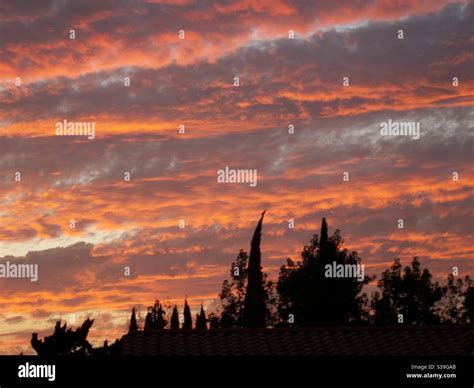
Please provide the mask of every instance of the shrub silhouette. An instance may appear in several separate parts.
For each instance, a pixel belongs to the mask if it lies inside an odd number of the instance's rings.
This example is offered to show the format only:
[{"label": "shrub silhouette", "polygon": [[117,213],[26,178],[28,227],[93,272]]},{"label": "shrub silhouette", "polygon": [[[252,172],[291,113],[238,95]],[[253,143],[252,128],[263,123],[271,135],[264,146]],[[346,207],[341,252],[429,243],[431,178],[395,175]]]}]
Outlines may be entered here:
[{"label": "shrub silhouette", "polygon": [[41,356],[64,355],[92,355],[92,345],[87,340],[87,336],[94,320],[86,319],[80,327],[73,331],[72,329],[68,329],[66,322],[62,327],[60,321],[57,321],[52,335],[44,338],[44,340],[39,340],[36,332],[32,334],[31,344],[34,350]]},{"label": "shrub silhouette", "polygon": [[66,322],[62,327],[60,321],[57,321],[52,335],[44,338],[44,340],[40,340],[37,333],[32,334],[31,344],[33,348],[39,356],[113,356],[121,354],[121,342],[117,339],[112,345],[108,345],[107,339],[104,343],[103,347],[94,348],[87,340],[88,333],[94,322],[95,321],[87,318],[80,327],[75,330],[68,328]]}]

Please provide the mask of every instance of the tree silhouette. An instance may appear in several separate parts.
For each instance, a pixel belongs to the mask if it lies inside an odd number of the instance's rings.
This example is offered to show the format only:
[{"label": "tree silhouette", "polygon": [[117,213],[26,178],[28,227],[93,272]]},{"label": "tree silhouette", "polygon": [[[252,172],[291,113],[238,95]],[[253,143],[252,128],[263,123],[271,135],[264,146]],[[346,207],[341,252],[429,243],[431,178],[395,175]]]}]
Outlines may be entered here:
[{"label": "tree silhouette", "polygon": [[235,326],[241,326],[242,322],[243,311],[245,292],[245,288],[247,277],[247,267],[248,255],[244,250],[240,250],[235,263],[231,263],[231,281],[224,280],[219,296],[221,300],[223,308],[220,321],[220,326],[224,328]]},{"label": "tree silhouette", "polygon": [[456,278],[451,274],[449,274],[446,286],[442,286],[443,292],[443,296],[436,306],[436,313],[440,318],[441,322],[446,323],[474,323],[474,285],[470,276],[465,276],[465,278]]},{"label": "tree silhouette", "polygon": [[209,328],[213,330],[221,328],[220,327],[219,318],[216,313],[212,312],[214,313],[209,314]]},{"label": "tree silhouette", "polygon": [[[362,279],[355,277],[332,277],[326,275],[326,265],[361,265],[361,260],[356,253],[342,248],[343,240],[338,229],[329,237],[326,219],[322,219],[320,237],[314,235],[309,244],[303,248],[301,261],[295,262],[290,259],[280,269],[276,296],[274,285],[262,271],[260,246],[263,220],[265,212],[263,212],[254,232],[251,244],[250,258],[244,250],[240,250],[236,260],[231,266],[231,281],[225,280],[219,295],[224,309],[211,312],[207,320],[202,303],[196,318],[195,330],[201,330],[212,329],[239,327],[260,328],[271,326],[287,326],[292,323],[297,326],[338,325],[351,323],[396,324],[474,323],[474,283],[469,276],[457,279],[449,274],[447,284],[441,287],[432,277],[428,269],[422,269],[419,260],[415,257],[409,266],[402,268],[399,258],[395,259],[391,267],[384,271],[377,285],[380,291],[373,293],[370,303],[366,294],[361,294],[362,287],[374,278],[365,275]],[[121,342],[117,340],[111,345],[105,340],[103,347],[95,348],[87,341],[87,335],[94,321],[87,318],[79,329],[73,330],[57,321],[53,334],[39,341],[37,332],[32,334],[31,345],[40,356],[65,355],[108,356],[121,353]],[[157,300],[149,307],[145,318],[144,331],[163,330],[168,324],[162,304]],[[182,329],[189,330],[193,328],[190,306],[185,297]],[[171,316],[170,330],[179,330],[180,324],[177,305],[174,305]],[[129,334],[139,331],[135,307],[130,316]]]},{"label": "tree silhouette", "polygon": [[432,283],[432,276],[428,269],[421,270],[419,260],[415,257],[410,266],[405,267],[402,273],[402,268],[399,258],[396,259],[390,269],[383,272],[382,277],[377,284],[381,291],[381,295],[378,291],[374,293],[371,304],[374,312],[373,321],[378,324],[393,324],[399,322],[399,314],[403,315],[403,323],[414,324],[434,324],[439,322],[440,318],[435,312],[435,304],[443,297],[443,289],[439,286],[437,282]]},{"label": "tree silhouette", "polygon": [[[237,257],[236,261],[231,264],[230,272],[231,280],[224,280],[219,296],[222,306],[222,312],[219,320],[216,314],[212,314],[212,320],[210,320],[211,328],[219,327],[224,328],[250,326],[244,323],[244,310],[246,293],[248,290],[250,264],[248,255],[245,251],[241,249]],[[275,297],[275,288],[273,282],[269,281],[266,273],[262,272],[259,263],[260,247],[261,225],[264,213],[263,212],[254,234],[252,241],[251,248],[256,247],[252,250],[257,258],[252,266],[253,270],[261,273],[261,278],[258,273],[254,277],[254,281],[261,281],[261,287],[255,286],[254,289],[263,290],[264,313],[265,326],[274,322],[276,318],[275,309],[276,304]],[[261,301],[255,303],[261,307]],[[259,318],[261,322],[261,315]]]},{"label": "tree silhouette", "polygon": [[136,318],[136,312],[134,307],[132,310],[131,319],[130,317],[129,333],[138,331],[138,326]]},{"label": "tree silhouette", "polygon": [[177,308],[177,305],[175,305],[173,309],[172,316],[171,315],[170,329],[173,330],[178,330],[179,328],[179,316]]},{"label": "tree silhouette", "polygon": [[465,321],[474,324],[474,285],[472,281],[469,277],[466,277],[468,285],[467,288],[464,293],[464,311],[465,311],[464,315]]},{"label": "tree silhouette", "polygon": [[206,330],[207,328],[207,321],[204,309],[203,310],[203,305],[201,304],[200,314],[196,314],[196,324],[195,329]]},{"label": "tree silhouette", "polygon": [[184,321],[182,327],[182,329],[192,329],[192,318],[190,308],[187,302],[187,299],[185,299],[184,312]]},{"label": "tree silhouette", "polygon": [[148,309],[148,312],[146,316],[145,320],[144,331],[155,330],[161,330],[165,328],[167,324],[165,317],[165,313],[161,304],[157,299],[152,307],[151,305]]},{"label": "tree silhouette", "polygon": [[325,272],[326,265],[340,264],[347,265],[360,265],[361,261],[356,252],[350,252],[346,249],[342,249],[343,240],[338,229],[332,237],[328,237],[328,227],[325,217],[322,222],[320,237],[314,235],[309,245],[305,246],[301,255],[303,261],[295,262],[288,258],[286,265],[281,267],[277,287],[279,295],[279,304],[278,308],[282,319],[300,326],[335,325],[362,321],[364,314],[364,307],[365,295],[359,295],[364,285],[371,281],[367,275],[362,281],[354,277],[339,278],[335,277],[326,277]]},{"label": "tree silhouette", "polygon": [[87,318],[80,327],[73,331],[70,327],[68,330],[66,322],[62,327],[60,321],[57,321],[52,335],[44,338],[44,340],[39,340],[37,332],[32,334],[31,344],[33,348],[39,356],[90,356],[99,357],[120,355],[122,346],[120,341],[117,338],[113,344],[108,346],[108,340],[104,341],[103,347],[94,348],[87,340],[88,333],[93,324],[94,320]]},{"label": "tree silhouette", "polygon": [[455,279],[454,275],[448,274],[447,285],[442,287],[443,295],[441,299],[437,303],[435,307],[435,311],[442,323],[459,323],[463,322],[465,317],[464,302],[464,291],[465,285],[462,278]]},{"label": "tree silhouette", "polygon": [[251,243],[250,257],[248,263],[248,279],[244,302],[242,323],[244,327],[266,327],[266,308],[265,293],[263,283],[263,276],[261,266],[261,253],[260,248],[262,224],[265,213],[265,211],[263,211],[254,233]]},{"label": "tree silhouette", "polygon": [[103,347],[95,348],[92,349],[92,354],[93,356],[102,357],[113,356],[117,356],[121,355],[122,346],[120,340],[116,339],[114,343],[111,344],[113,345],[108,345],[108,341],[106,340],[105,339]]},{"label": "tree silhouette", "polygon": [[94,321],[87,318],[80,327],[73,331],[70,327],[68,330],[66,322],[62,327],[60,321],[57,321],[52,335],[44,338],[44,340],[39,340],[37,332],[32,334],[31,345],[38,355],[43,356],[68,355],[76,355],[85,356],[93,354],[92,345],[87,340],[87,336]]}]

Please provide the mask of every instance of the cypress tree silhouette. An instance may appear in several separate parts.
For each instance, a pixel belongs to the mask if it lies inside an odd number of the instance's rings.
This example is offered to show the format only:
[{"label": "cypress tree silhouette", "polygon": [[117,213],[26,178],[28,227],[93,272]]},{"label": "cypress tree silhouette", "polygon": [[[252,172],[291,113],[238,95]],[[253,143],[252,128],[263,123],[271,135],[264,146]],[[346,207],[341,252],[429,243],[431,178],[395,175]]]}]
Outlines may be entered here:
[{"label": "cypress tree silhouette", "polygon": [[262,327],[266,327],[266,309],[265,292],[263,286],[263,276],[261,266],[261,255],[260,248],[262,224],[264,216],[266,211],[263,211],[254,233],[251,243],[251,248],[248,266],[248,282],[244,301],[243,320],[243,326],[251,328]]},{"label": "cypress tree silhouette", "polygon": [[192,329],[192,318],[190,308],[187,302],[187,299],[185,299],[184,312],[184,323],[183,321],[182,329]]},{"label": "cypress tree silhouette", "polygon": [[129,333],[138,331],[138,326],[136,318],[136,312],[134,307],[132,310],[132,312],[130,321],[129,332]]},{"label": "cypress tree silhouette", "polygon": [[145,318],[144,331],[148,331],[154,329],[154,325],[151,311],[149,311],[146,316]]},{"label": "cypress tree silhouette", "polygon": [[156,320],[156,328],[161,330],[165,328],[167,324],[167,322],[164,317],[165,315],[165,313],[161,304],[162,303],[158,303],[157,317]]},{"label": "cypress tree silhouette", "polygon": [[178,330],[179,328],[179,316],[177,308],[177,305],[175,305],[172,313],[170,327],[171,330]]},{"label": "cypress tree silhouette", "polygon": [[198,313],[196,313],[195,325],[195,329],[199,329],[200,325],[201,325],[200,321],[200,317]]},{"label": "cypress tree silhouette", "polygon": [[320,239],[319,246],[321,251],[323,251],[326,249],[328,242],[329,237],[328,236],[328,226],[326,220],[327,219],[323,217],[322,222],[320,235]]},{"label": "cypress tree silhouette", "polygon": [[203,306],[203,304],[201,304],[200,316],[202,327],[202,329],[207,329],[207,320],[205,312]]},{"label": "cypress tree silhouette", "polygon": [[207,329],[207,321],[204,309],[203,310],[203,306],[201,303],[201,309],[199,314],[196,314],[196,325],[195,327],[196,329],[205,330]]},{"label": "cypress tree silhouette", "polygon": [[[222,311],[219,318],[216,314],[209,315],[209,323],[212,328],[219,328],[243,327],[243,317],[245,297],[248,280],[248,255],[245,251],[241,249],[237,257],[236,261],[232,262],[230,269],[231,280],[224,280],[219,296],[222,304]],[[263,278],[262,282],[266,307],[267,325],[278,322],[278,316],[276,313],[276,302],[275,285],[271,280],[267,280],[267,274],[263,272]]]}]

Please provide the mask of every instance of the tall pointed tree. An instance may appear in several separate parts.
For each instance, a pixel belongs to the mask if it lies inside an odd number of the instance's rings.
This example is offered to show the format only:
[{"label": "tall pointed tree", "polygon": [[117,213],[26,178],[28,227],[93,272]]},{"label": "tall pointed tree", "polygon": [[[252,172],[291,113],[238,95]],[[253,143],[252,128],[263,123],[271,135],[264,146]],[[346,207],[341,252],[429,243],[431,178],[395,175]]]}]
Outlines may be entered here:
[{"label": "tall pointed tree", "polygon": [[322,221],[320,237],[319,245],[320,251],[324,251],[326,249],[329,237],[328,236],[328,227],[327,223],[326,218],[323,217]]},{"label": "tall pointed tree", "polygon": [[133,307],[130,321],[129,332],[129,333],[138,331],[138,326],[136,318],[136,311]]},{"label": "tall pointed tree", "polygon": [[201,304],[200,314],[196,314],[196,325],[195,327],[196,329],[205,330],[207,329],[207,321],[204,309],[203,310],[203,305]]},{"label": "tall pointed tree", "polygon": [[177,307],[177,305],[175,305],[173,309],[172,316],[171,315],[170,329],[173,330],[178,330],[179,328],[179,317]]},{"label": "tall pointed tree", "polygon": [[[245,251],[241,249],[236,260],[230,265],[230,280],[224,280],[219,296],[222,308],[222,312],[219,317],[215,314],[211,313],[208,320],[211,328],[219,328],[243,327],[244,306],[246,290],[248,282],[248,255]],[[277,296],[275,292],[275,286],[273,282],[269,280],[267,274],[263,271],[263,285],[266,308],[266,320],[267,326],[275,323],[279,320],[276,313],[277,303]]]},{"label": "tall pointed tree", "polygon": [[184,329],[192,329],[192,318],[190,308],[187,302],[187,299],[185,299],[184,312],[184,321],[182,327]]},{"label": "tall pointed tree", "polygon": [[262,225],[263,219],[266,211],[263,211],[254,233],[251,243],[251,248],[248,265],[248,282],[245,295],[243,317],[243,326],[251,328],[262,327],[266,327],[266,311],[265,292],[263,286],[263,276],[261,266],[261,253],[260,248]]},{"label": "tall pointed tree", "polygon": [[207,320],[204,308],[203,309],[203,304],[201,304],[200,317],[201,321],[202,329],[207,329]]},{"label": "tall pointed tree", "polygon": [[201,323],[200,319],[200,315],[197,313],[196,312],[195,325],[195,329],[200,329]]},{"label": "tall pointed tree", "polygon": [[165,328],[167,324],[167,322],[165,318],[165,312],[160,302],[159,305],[157,313],[157,319],[156,324],[157,328],[161,330]]}]

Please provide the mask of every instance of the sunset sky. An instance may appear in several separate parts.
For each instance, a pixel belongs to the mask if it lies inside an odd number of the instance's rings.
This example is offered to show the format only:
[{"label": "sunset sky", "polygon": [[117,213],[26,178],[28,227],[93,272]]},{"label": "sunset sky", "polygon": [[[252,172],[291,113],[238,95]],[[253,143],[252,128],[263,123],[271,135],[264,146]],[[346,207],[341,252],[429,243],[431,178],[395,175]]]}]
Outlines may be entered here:
[{"label": "sunset sky", "polygon": [[[442,282],[455,265],[462,276],[474,273],[474,173],[473,162],[474,107],[474,7],[473,2],[364,0],[126,1],[39,1],[0,1],[0,262],[38,263],[40,280],[0,279],[0,354],[32,353],[29,343],[32,331],[49,334],[58,318],[77,326],[88,316],[96,320],[90,334],[93,344],[120,337],[126,330],[132,306],[137,307],[142,316],[155,299],[182,305],[185,295],[194,310],[203,302],[208,311],[214,310],[218,291],[241,247],[248,251],[251,237],[262,210],[268,209],[263,226],[262,265],[274,280],[286,258],[298,259],[302,248],[319,229],[322,217],[327,217],[331,233],[339,227],[348,249],[358,251],[369,274],[379,275],[398,256],[405,265],[415,256]],[[258,170],[258,185],[217,183],[216,171],[225,167]],[[405,136],[381,136],[380,124],[389,120],[421,123],[421,139]],[[56,122],[95,122],[95,139],[78,136],[55,136]],[[131,277],[124,276],[125,266],[131,267]],[[294,219],[295,229],[287,228],[289,219]],[[404,229],[397,229],[398,219],[404,220]]]}]

